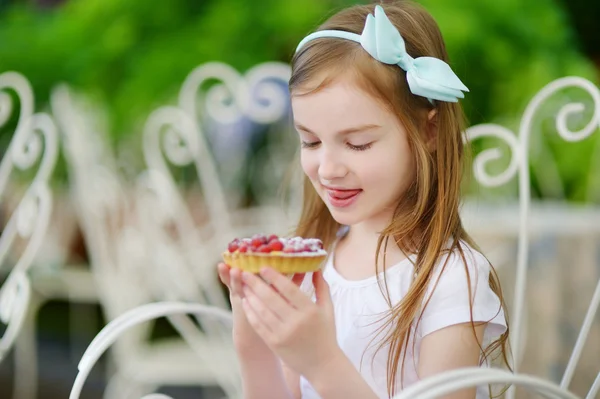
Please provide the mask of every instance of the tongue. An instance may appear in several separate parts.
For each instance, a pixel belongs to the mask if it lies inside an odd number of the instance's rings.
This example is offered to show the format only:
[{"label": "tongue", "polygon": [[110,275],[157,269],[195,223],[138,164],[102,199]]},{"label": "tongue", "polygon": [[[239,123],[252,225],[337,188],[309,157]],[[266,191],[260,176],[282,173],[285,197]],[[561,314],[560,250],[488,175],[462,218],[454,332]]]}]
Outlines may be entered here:
[{"label": "tongue", "polygon": [[346,190],[342,191],[338,190],[334,190],[333,193],[336,198],[342,199],[346,199],[351,197],[359,193],[362,190]]}]

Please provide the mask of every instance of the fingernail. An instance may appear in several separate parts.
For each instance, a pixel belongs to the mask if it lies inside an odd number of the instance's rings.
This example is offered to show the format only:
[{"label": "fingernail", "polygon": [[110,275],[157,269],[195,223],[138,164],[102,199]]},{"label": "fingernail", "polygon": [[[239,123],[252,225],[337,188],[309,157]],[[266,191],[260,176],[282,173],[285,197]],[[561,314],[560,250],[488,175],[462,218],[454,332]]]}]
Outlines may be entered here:
[{"label": "fingernail", "polygon": [[242,277],[243,282],[244,281],[248,281],[250,277],[250,273],[246,272],[243,272],[241,277]]}]

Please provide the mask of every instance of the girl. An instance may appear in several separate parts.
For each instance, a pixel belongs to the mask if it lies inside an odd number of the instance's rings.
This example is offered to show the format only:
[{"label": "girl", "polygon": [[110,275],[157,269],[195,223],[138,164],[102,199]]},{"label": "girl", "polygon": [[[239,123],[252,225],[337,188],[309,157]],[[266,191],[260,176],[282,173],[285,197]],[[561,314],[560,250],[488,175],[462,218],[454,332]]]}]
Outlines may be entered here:
[{"label": "girl", "polygon": [[[319,398],[389,398],[407,386],[427,376],[461,367],[487,365],[491,352],[500,352],[506,362],[507,326],[500,287],[493,268],[464,231],[459,216],[459,192],[463,157],[461,109],[457,102],[467,90],[448,65],[444,42],[435,22],[427,12],[406,0],[377,6],[355,6],[337,13],[301,42],[292,61],[290,88],[294,121],[301,143],[301,163],[305,176],[303,209],[296,235],[320,238],[330,254],[322,272],[316,272],[299,287],[304,275],[291,280],[266,267],[258,277],[219,264],[219,276],[230,289],[234,319],[234,343],[239,356],[246,399]],[[478,398],[490,396],[486,387],[455,393],[452,398]],[[305,290],[313,284],[314,294],[312,300]]]}]

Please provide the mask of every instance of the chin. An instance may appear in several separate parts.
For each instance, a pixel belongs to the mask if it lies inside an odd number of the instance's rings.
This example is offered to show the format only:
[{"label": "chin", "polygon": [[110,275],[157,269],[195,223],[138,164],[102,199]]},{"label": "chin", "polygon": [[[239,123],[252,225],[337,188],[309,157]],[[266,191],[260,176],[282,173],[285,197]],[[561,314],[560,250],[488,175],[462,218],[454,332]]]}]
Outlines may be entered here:
[{"label": "chin", "polygon": [[360,223],[366,219],[364,213],[359,210],[344,210],[342,211],[336,208],[328,207],[330,213],[335,221],[342,225],[351,226]]}]

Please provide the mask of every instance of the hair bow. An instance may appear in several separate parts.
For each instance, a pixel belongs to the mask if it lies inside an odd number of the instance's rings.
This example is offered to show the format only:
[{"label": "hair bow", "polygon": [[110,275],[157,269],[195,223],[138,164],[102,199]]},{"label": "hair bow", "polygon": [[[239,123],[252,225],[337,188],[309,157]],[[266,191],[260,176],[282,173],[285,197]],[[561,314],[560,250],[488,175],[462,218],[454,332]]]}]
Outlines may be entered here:
[{"label": "hair bow", "polygon": [[423,57],[413,58],[406,51],[404,40],[399,32],[387,17],[382,7],[377,4],[374,14],[368,14],[362,35],[349,32],[336,30],[325,30],[312,33],[303,39],[297,47],[296,52],[300,50],[307,42],[319,38],[339,38],[358,42],[375,59],[386,64],[397,65],[406,72],[409,89],[413,94],[427,98],[431,101],[436,100],[448,102],[457,102],[459,98],[464,98],[463,91],[469,91],[452,70],[448,64],[436,57]]}]

